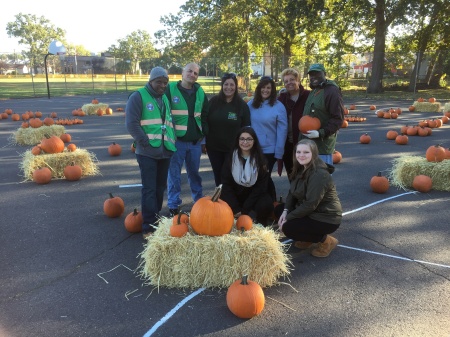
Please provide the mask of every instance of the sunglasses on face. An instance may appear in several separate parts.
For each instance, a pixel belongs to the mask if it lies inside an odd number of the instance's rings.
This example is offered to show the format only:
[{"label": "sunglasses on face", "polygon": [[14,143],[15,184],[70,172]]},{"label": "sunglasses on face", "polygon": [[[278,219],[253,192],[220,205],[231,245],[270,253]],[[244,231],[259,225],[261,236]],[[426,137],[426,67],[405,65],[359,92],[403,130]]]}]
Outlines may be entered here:
[{"label": "sunglasses on face", "polygon": [[260,78],[260,81],[266,80],[271,81],[273,80],[272,77],[268,76],[264,76]]},{"label": "sunglasses on face", "polygon": [[234,73],[224,73],[224,76],[223,74],[222,79],[226,80],[227,79],[236,79],[236,74]]}]

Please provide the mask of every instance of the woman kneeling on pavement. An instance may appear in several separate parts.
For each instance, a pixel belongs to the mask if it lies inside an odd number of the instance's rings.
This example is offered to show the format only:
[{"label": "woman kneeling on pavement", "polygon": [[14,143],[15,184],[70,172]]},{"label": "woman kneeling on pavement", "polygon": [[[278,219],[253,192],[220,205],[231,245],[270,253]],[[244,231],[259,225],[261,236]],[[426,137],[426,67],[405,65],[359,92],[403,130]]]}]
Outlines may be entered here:
[{"label": "woman kneeling on pavement", "polygon": [[295,241],[295,246],[300,249],[306,249],[317,243],[316,247],[311,251],[312,255],[318,257],[327,257],[338,244],[338,240],[330,235],[338,229],[341,223],[342,215],[342,208],[331,173],[335,170],[333,166],[326,163],[319,158],[318,149],[314,141],[307,139],[303,139],[297,143],[295,148],[293,169],[289,178],[291,182],[287,198],[280,216],[281,207],[274,212],[279,216],[278,226],[280,230],[289,238]]},{"label": "woman kneeling on pavement", "polygon": [[267,168],[267,163],[254,129],[251,127],[247,126],[240,129],[236,137],[234,145],[232,150],[225,161],[221,174],[222,180],[222,188],[221,199],[229,204],[236,218],[242,214],[248,215],[266,227],[269,216],[273,213],[273,202],[268,190],[268,183],[270,174]]}]

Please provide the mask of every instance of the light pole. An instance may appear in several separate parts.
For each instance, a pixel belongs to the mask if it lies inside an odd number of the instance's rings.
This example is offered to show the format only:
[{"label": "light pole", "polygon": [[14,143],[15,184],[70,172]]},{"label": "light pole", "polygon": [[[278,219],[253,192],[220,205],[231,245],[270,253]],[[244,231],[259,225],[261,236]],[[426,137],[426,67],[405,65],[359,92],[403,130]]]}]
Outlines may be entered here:
[{"label": "light pole", "polygon": [[48,94],[48,99],[50,99],[50,91],[48,79],[47,58],[50,55],[65,55],[66,51],[66,49],[60,41],[54,40],[50,43],[48,50],[48,53],[46,54],[44,58],[44,62],[46,77],[47,90]]}]

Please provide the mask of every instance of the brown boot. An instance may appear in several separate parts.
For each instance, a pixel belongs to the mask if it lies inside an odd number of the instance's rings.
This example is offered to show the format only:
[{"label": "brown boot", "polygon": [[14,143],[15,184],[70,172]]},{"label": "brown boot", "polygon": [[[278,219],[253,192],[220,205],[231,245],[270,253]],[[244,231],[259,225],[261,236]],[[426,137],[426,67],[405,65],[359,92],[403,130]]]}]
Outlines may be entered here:
[{"label": "brown boot", "polygon": [[294,244],[295,247],[301,250],[303,250],[307,249],[313,244],[312,242],[296,241]]},{"label": "brown boot", "polygon": [[339,241],[335,238],[329,235],[327,235],[326,239],[323,243],[319,242],[318,247],[311,251],[311,255],[312,255],[316,257],[327,257],[333,249],[337,246],[338,242]]}]

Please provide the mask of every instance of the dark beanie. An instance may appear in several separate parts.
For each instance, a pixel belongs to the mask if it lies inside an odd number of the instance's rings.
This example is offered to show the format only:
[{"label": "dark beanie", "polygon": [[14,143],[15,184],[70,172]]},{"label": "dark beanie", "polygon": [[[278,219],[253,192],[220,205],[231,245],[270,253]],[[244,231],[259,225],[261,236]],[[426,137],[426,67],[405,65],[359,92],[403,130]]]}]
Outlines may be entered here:
[{"label": "dark beanie", "polygon": [[157,66],[159,67],[155,67],[151,70],[150,75],[149,82],[161,77],[166,77],[164,78],[169,79],[168,75],[165,69],[161,67]]}]

